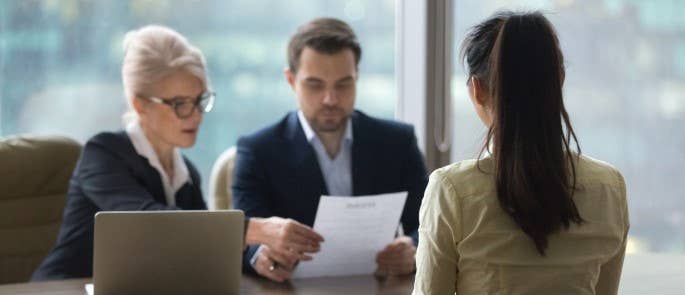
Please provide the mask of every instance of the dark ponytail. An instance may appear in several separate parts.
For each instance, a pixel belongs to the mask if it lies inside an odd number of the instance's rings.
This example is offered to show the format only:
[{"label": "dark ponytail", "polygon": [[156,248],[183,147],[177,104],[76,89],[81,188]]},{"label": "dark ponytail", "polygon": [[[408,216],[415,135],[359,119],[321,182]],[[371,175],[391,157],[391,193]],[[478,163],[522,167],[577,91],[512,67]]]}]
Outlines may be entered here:
[{"label": "dark ponytail", "polygon": [[579,156],[580,149],[563,102],[562,89],[565,74],[563,57],[556,34],[550,22],[540,13],[518,13],[504,12],[497,14],[473,28],[462,45],[462,55],[468,64],[469,76],[478,79],[489,99],[493,114],[493,121],[481,153],[492,144],[492,153],[495,160],[495,174],[497,194],[501,207],[533,241],[538,252],[544,256],[548,245],[548,236],[562,228],[568,229],[571,223],[582,224],[582,219],[572,198],[576,183],[575,155],[570,150],[571,138],[575,141]]}]

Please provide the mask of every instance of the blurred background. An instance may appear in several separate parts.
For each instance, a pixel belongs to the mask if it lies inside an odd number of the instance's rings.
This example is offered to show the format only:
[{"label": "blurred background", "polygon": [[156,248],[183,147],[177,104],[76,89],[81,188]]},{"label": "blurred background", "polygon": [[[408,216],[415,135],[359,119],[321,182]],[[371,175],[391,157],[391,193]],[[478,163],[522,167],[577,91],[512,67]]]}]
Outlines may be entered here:
[{"label": "blurred background", "polygon": [[[329,16],[340,18],[351,24],[358,34],[363,48],[356,107],[376,117],[394,118],[397,104],[395,69],[396,0],[285,0],[0,0],[0,136],[28,133],[66,135],[83,142],[99,131],[122,129],[121,117],[125,108],[120,72],[123,36],[128,31],[147,24],[162,24],[176,29],[203,51],[207,59],[212,86],[218,96],[215,109],[204,117],[197,144],[184,152],[200,169],[206,194],[207,180],[212,164],[221,152],[235,144],[238,137],[272,123],[297,106],[283,75],[286,41],[299,25],[314,17]],[[486,133],[467,98],[464,69],[457,59],[459,46],[468,28],[500,9],[543,10],[557,28],[566,62],[565,98],[583,153],[607,161],[617,167],[626,177],[631,218],[629,252],[685,252],[685,189],[680,181],[685,180],[685,58],[685,0],[454,0],[454,66],[452,79],[453,117],[452,162],[475,157]]]}]

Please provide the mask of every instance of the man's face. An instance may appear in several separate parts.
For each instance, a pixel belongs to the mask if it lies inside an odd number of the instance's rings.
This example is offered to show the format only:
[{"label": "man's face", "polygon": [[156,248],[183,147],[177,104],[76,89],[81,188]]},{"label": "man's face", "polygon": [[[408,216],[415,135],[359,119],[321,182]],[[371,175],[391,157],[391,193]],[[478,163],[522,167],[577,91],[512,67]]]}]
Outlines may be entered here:
[{"label": "man's face", "polygon": [[296,95],[299,107],[315,132],[339,132],[344,130],[348,118],[353,111],[356,92],[357,68],[354,54],[351,49],[346,49],[334,54],[320,53],[306,46],[301,53],[299,67],[295,74],[286,68],[285,74],[288,81]]}]

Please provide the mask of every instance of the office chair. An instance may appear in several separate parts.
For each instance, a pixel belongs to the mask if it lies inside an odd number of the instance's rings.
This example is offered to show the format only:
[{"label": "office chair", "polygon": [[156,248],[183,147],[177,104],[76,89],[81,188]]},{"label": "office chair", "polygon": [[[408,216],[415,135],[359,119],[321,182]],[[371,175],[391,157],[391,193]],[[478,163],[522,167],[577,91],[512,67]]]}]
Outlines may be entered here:
[{"label": "office chair", "polygon": [[233,181],[233,173],[237,151],[236,147],[231,147],[222,153],[216,161],[213,166],[210,178],[210,192],[209,196],[210,200],[210,209],[215,210],[232,209],[232,193],[231,188]]},{"label": "office chair", "polygon": [[0,241],[0,284],[16,283],[28,281],[32,273],[39,265],[54,245],[61,223],[69,181],[80,154],[82,145],[71,139],[59,136],[27,136],[0,137]]}]

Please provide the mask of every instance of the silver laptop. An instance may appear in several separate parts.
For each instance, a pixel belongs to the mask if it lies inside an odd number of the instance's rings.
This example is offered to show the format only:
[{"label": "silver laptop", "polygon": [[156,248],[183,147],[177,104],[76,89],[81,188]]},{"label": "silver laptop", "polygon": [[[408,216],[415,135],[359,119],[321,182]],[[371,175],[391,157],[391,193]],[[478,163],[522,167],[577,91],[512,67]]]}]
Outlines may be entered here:
[{"label": "silver laptop", "polygon": [[238,294],[241,275],[241,264],[243,245],[244,216],[242,211],[228,210],[224,211],[146,211],[124,212],[99,212],[95,216],[93,283],[96,295],[123,294]]}]

